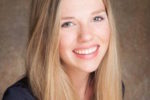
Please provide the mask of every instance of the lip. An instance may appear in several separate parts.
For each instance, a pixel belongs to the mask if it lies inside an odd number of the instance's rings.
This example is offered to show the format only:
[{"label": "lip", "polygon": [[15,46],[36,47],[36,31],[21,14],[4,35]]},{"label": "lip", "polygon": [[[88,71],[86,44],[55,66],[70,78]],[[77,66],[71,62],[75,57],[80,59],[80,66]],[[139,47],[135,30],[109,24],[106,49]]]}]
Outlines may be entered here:
[{"label": "lip", "polygon": [[88,49],[96,46],[100,46],[97,44],[89,46],[85,46],[79,47],[74,49],[73,51],[78,50]]},{"label": "lip", "polygon": [[[77,48],[73,50],[74,55],[78,58],[82,59],[87,60],[93,59],[98,55],[100,47],[99,45],[91,45],[93,46],[89,46]],[[74,52],[74,50],[79,50],[88,49],[94,47],[94,46],[98,46],[97,47],[96,51],[90,54],[79,54]]]}]

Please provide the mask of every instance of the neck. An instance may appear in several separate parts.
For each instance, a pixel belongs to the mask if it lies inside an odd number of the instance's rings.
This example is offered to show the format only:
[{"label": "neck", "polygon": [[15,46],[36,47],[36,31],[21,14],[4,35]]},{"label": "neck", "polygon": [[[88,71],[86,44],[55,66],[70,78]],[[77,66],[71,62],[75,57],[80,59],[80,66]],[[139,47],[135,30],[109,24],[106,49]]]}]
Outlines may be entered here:
[{"label": "neck", "polygon": [[[73,85],[75,90],[78,94],[79,95],[81,100],[86,100],[84,99],[86,98],[90,98],[86,96],[90,96],[91,92],[91,88],[89,84],[89,77],[90,73],[83,72],[78,70],[78,71],[73,70],[75,71],[70,70],[72,71],[68,71],[68,74],[71,79]],[[86,99],[87,100],[89,99]]]}]

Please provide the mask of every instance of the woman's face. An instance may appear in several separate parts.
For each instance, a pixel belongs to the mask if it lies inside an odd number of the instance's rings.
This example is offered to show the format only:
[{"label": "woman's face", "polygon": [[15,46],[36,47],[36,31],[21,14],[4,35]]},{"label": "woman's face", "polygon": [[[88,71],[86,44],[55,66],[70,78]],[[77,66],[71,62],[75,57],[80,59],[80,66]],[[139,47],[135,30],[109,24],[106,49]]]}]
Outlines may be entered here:
[{"label": "woman's face", "polygon": [[59,52],[62,63],[68,71],[70,70],[74,71],[73,70],[85,72],[89,73],[95,71],[98,67],[98,66],[101,62],[105,54],[108,47],[109,42],[110,32],[109,24],[105,10],[104,4],[103,4],[102,0],[61,0],[61,9],[60,7],[61,13],[61,21],[60,32],[59,30],[60,37]]}]

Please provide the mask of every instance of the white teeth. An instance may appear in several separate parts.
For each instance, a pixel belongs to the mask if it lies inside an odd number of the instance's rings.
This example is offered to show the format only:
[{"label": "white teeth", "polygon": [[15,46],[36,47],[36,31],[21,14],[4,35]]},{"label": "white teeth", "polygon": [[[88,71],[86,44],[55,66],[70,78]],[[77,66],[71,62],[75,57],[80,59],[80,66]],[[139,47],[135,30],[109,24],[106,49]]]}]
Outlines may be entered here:
[{"label": "white teeth", "polygon": [[78,50],[74,50],[75,53],[80,54],[90,54],[96,51],[97,47],[96,45],[95,47],[94,47],[87,49]]}]

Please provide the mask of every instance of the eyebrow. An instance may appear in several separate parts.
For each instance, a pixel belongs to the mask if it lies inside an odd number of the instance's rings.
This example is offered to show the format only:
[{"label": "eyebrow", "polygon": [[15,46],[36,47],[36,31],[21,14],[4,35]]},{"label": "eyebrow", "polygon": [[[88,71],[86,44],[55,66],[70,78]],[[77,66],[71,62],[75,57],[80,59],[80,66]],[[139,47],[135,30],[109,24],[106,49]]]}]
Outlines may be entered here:
[{"label": "eyebrow", "polygon": [[[103,12],[105,12],[105,9],[99,9],[91,13],[91,15],[97,14]],[[74,19],[74,17],[62,17],[63,20],[72,19]]]},{"label": "eyebrow", "polygon": [[73,17],[63,17],[62,19],[64,20],[71,19],[76,19]]},{"label": "eyebrow", "polygon": [[98,13],[105,12],[105,9],[99,9],[91,13],[93,15]]}]

